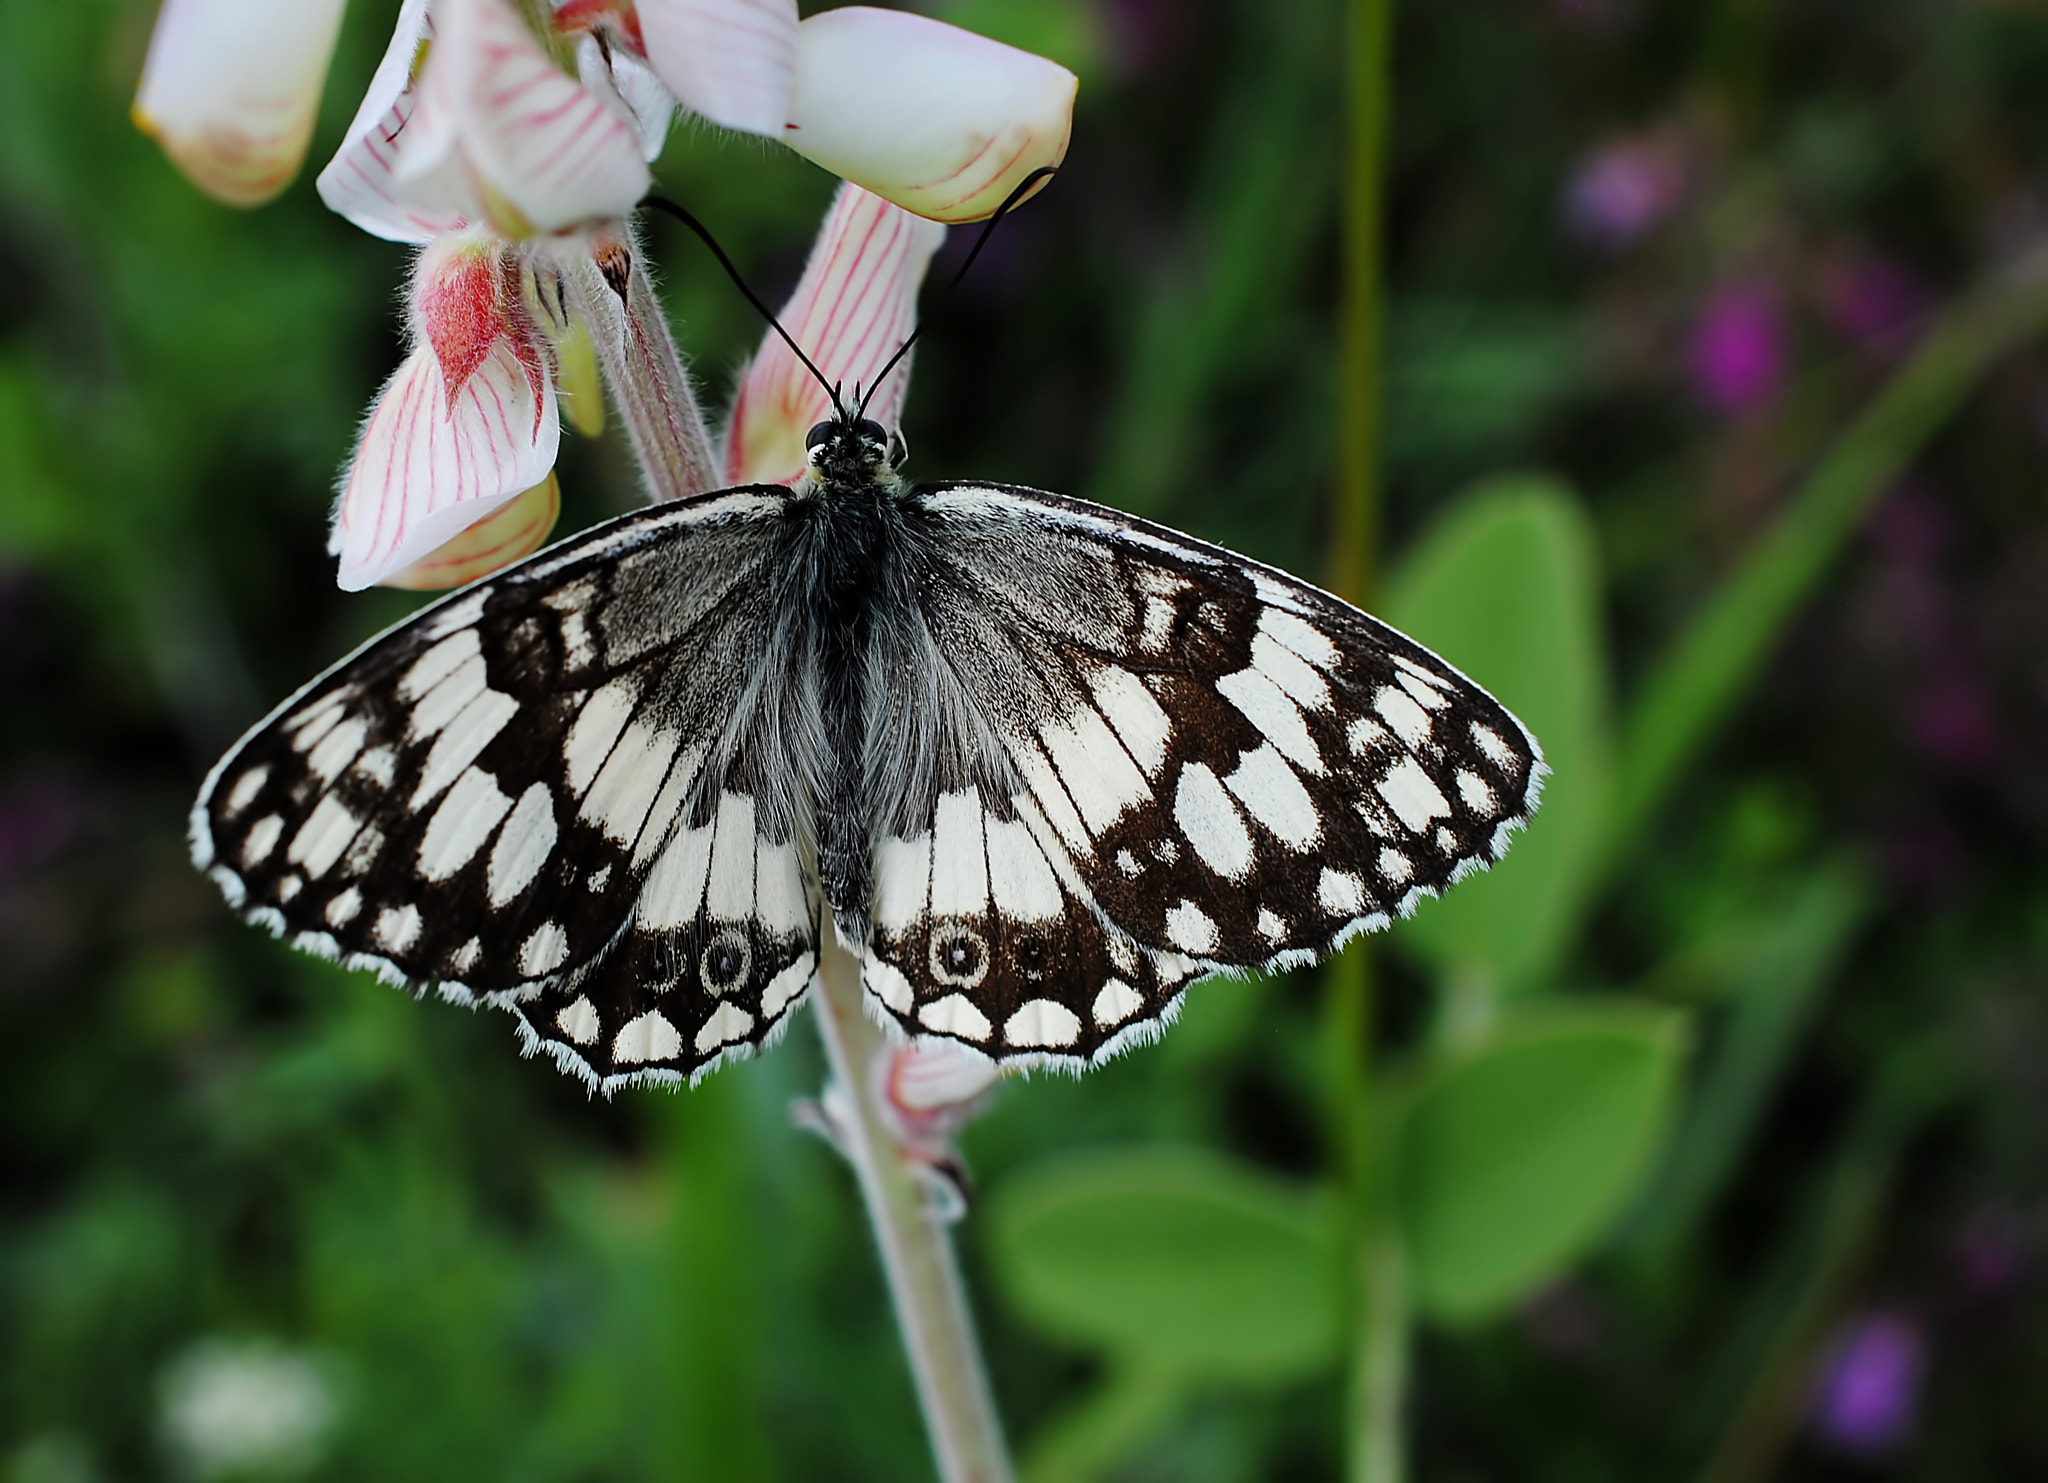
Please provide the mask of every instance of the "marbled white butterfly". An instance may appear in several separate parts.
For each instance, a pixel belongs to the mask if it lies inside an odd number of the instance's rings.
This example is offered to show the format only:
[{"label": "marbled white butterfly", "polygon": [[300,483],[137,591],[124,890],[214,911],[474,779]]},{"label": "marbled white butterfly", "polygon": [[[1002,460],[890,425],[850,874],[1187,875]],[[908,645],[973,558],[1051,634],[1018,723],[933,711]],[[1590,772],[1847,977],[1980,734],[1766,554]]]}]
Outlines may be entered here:
[{"label": "marbled white butterfly", "polygon": [[367,643],[256,725],[208,776],[192,815],[193,856],[244,913],[305,949],[518,1016],[523,1041],[599,1088],[699,1076],[775,1036],[811,986],[826,917],[861,963],[872,1004],[909,1034],[949,1037],[1003,1061],[1091,1063],[1158,1032],[1197,978],[1312,960],[1498,857],[1534,807],[1544,768],[1536,741],[1508,710],[1429,651],[1329,594],[1224,550],[1105,508],[1027,489],[970,483],[904,484],[901,441],[849,410],[810,433],[810,471],[794,486],[743,487],[637,511],[563,542],[432,606]]}]

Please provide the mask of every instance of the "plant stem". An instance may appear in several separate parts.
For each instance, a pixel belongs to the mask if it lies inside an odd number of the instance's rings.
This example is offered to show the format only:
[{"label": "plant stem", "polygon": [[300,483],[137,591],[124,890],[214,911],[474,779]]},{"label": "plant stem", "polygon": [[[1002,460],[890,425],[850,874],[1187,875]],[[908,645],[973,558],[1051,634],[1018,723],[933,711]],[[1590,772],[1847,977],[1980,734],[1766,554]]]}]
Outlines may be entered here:
[{"label": "plant stem", "polygon": [[[1342,194],[1343,230],[1339,323],[1338,452],[1329,577],[1333,592],[1360,606],[1371,603],[1378,561],[1380,464],[1384,173],[1389,112],[1392,0],[1346,0],[1344,45],[1348,143]],[[1328,965],[1326,1022],[1332,1046],[1332,1142],[1343,1167],[1351,1279],[1352,1348],[1346,1398],[1347,1476],[1357,1483],[1400,1483],[1405,1471],[1401,1424],[1406,1371],[1407,1317],[1401,1255],[1387,1212],[1380,1152],[1385,1140],[1371,1081],[1372,963],[1363,939]]]},{"label": "plant stem", "polygon": [[690,381],[660,304],[647,278],[643,258],[636,253],[623,303],[592,263],[584,262],[570,277],[581,310],[590,323],[599,361],[638,462],[649,498],[660,503],[717,488],[720,475]]},{"label": "plant stem", "polygon": [[892,1047],[864,1011],[858,963],[836,942],[828,921],[822,942],[821,983],[812,1000],[834,1082],[827,1099],[872,1224],[941,1478],[947,1483],[1006,1483],[1013,1475],[946,1226],[927,1211],[922,1192],[877,1101],[881,1078],[875,1074]]}]

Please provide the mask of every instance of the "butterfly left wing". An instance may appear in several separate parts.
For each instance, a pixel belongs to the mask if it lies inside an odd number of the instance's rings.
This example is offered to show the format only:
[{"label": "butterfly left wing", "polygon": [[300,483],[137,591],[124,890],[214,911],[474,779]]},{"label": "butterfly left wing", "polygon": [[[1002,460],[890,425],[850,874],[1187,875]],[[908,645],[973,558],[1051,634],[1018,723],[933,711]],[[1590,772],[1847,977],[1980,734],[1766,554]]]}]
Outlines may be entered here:
[{"label": "butterfly left wing", "polygon": [[767,716],[768,667],[784,612],[774,601],[773,558],[784,492],[740,489],[634,513],[541,553],[381,634],[288,700],[237,744],[209,776],[191,816],[194,857],[245,915],[304,948],[421,990],[438,982],[447,997],[511,1009],[527,1043],[598,1087],[698,1075],[774,1034],[809,984],[816,962],[818,908],[801,866],[813,829],[780,728]]},{"label": "butterfly left wing", "polygon": [[[892,803],[879,813],[869,983],[910,1030],[953,1035],[999,1056],[1098,1057],[1172,1011],[1184,982],[1205,973],[1308,962],[1499,857],[1534,808],[1544,767],[1535,740],[1504,707],[1434,654],[1327,593],[1210,545],[1085,502],[1005,486],[923,486],[916,609],[894,669],[932,671],[916,712],[882,719],[883,734],[911,737],[910,784],[871,776],[870,791]],[[1158,981],[1103,972],[1115,943]],[[1036,942],[1065,955],[1032,979]],[[1042,921],[1015,906],[1035,900]]]}]

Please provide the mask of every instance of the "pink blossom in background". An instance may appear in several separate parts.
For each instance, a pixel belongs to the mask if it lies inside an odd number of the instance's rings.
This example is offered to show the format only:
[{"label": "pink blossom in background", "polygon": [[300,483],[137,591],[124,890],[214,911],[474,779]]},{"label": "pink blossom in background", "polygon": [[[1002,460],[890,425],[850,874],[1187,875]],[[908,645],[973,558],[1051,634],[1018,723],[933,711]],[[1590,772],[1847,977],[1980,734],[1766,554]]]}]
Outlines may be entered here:
[{"label": "pink blossom in background", "polygon": [[1872,252],[1856,252],[1823,267],[1817,291],[1821,309],[1830,326],[1859,349],[1883,354],[1898,348],[1927,303],[1926,294],[1916,279],[1896,261]]},{"label": "pink blossom in background", "polygon": [[1747,412],[1771,400],[1781,387],[1786,367],[1784,332],[1777,295],[1768,287],[1751,282],[1733,282],[1716,289],[1699,310],[1686,351],[1686,371],[1696,395],[1711,409],[1727,416]]},{"label": "pink blossom in background", "polygon": [[1893,1451],[1909,1437],[1914,1426],[1925,1363],[1924,1344],[1918,1325],[1906,1316],[1879,1312],[1859,1316],[1842,1327],[1829,1351],[1811,1417],[1815,1431],[1838,1451],[1870,1457]]},{"label": "pink blossom in background", "polygon": [[1627,246],[1666,218],[1684,197],[1687,173],[1678,148],[1668,138],[1632,137],[1604,143],[1584,156],[1567,186],[1563,205],[1566,224],[1573,235],[1601,249],[1614,250]]}]

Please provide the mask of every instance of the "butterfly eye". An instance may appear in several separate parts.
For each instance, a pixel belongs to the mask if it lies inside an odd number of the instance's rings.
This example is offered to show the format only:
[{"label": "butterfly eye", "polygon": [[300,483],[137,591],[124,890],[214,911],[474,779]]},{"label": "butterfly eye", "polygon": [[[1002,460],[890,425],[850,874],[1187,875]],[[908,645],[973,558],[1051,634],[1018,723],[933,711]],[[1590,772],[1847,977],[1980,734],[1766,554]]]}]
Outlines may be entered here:
[{"label": "butterfly eye", "polygon": [[892,431],[889,436],[888,461],[891,470],[900,469],[908,459],[907,443],[900,432]]},{"label": "butterfly eye", "polygon": [[805,439],[807,453],[813,461],[821,448],[831,441],[836,426],[833,422],[825,421],[814,425],[807,434]]}]

